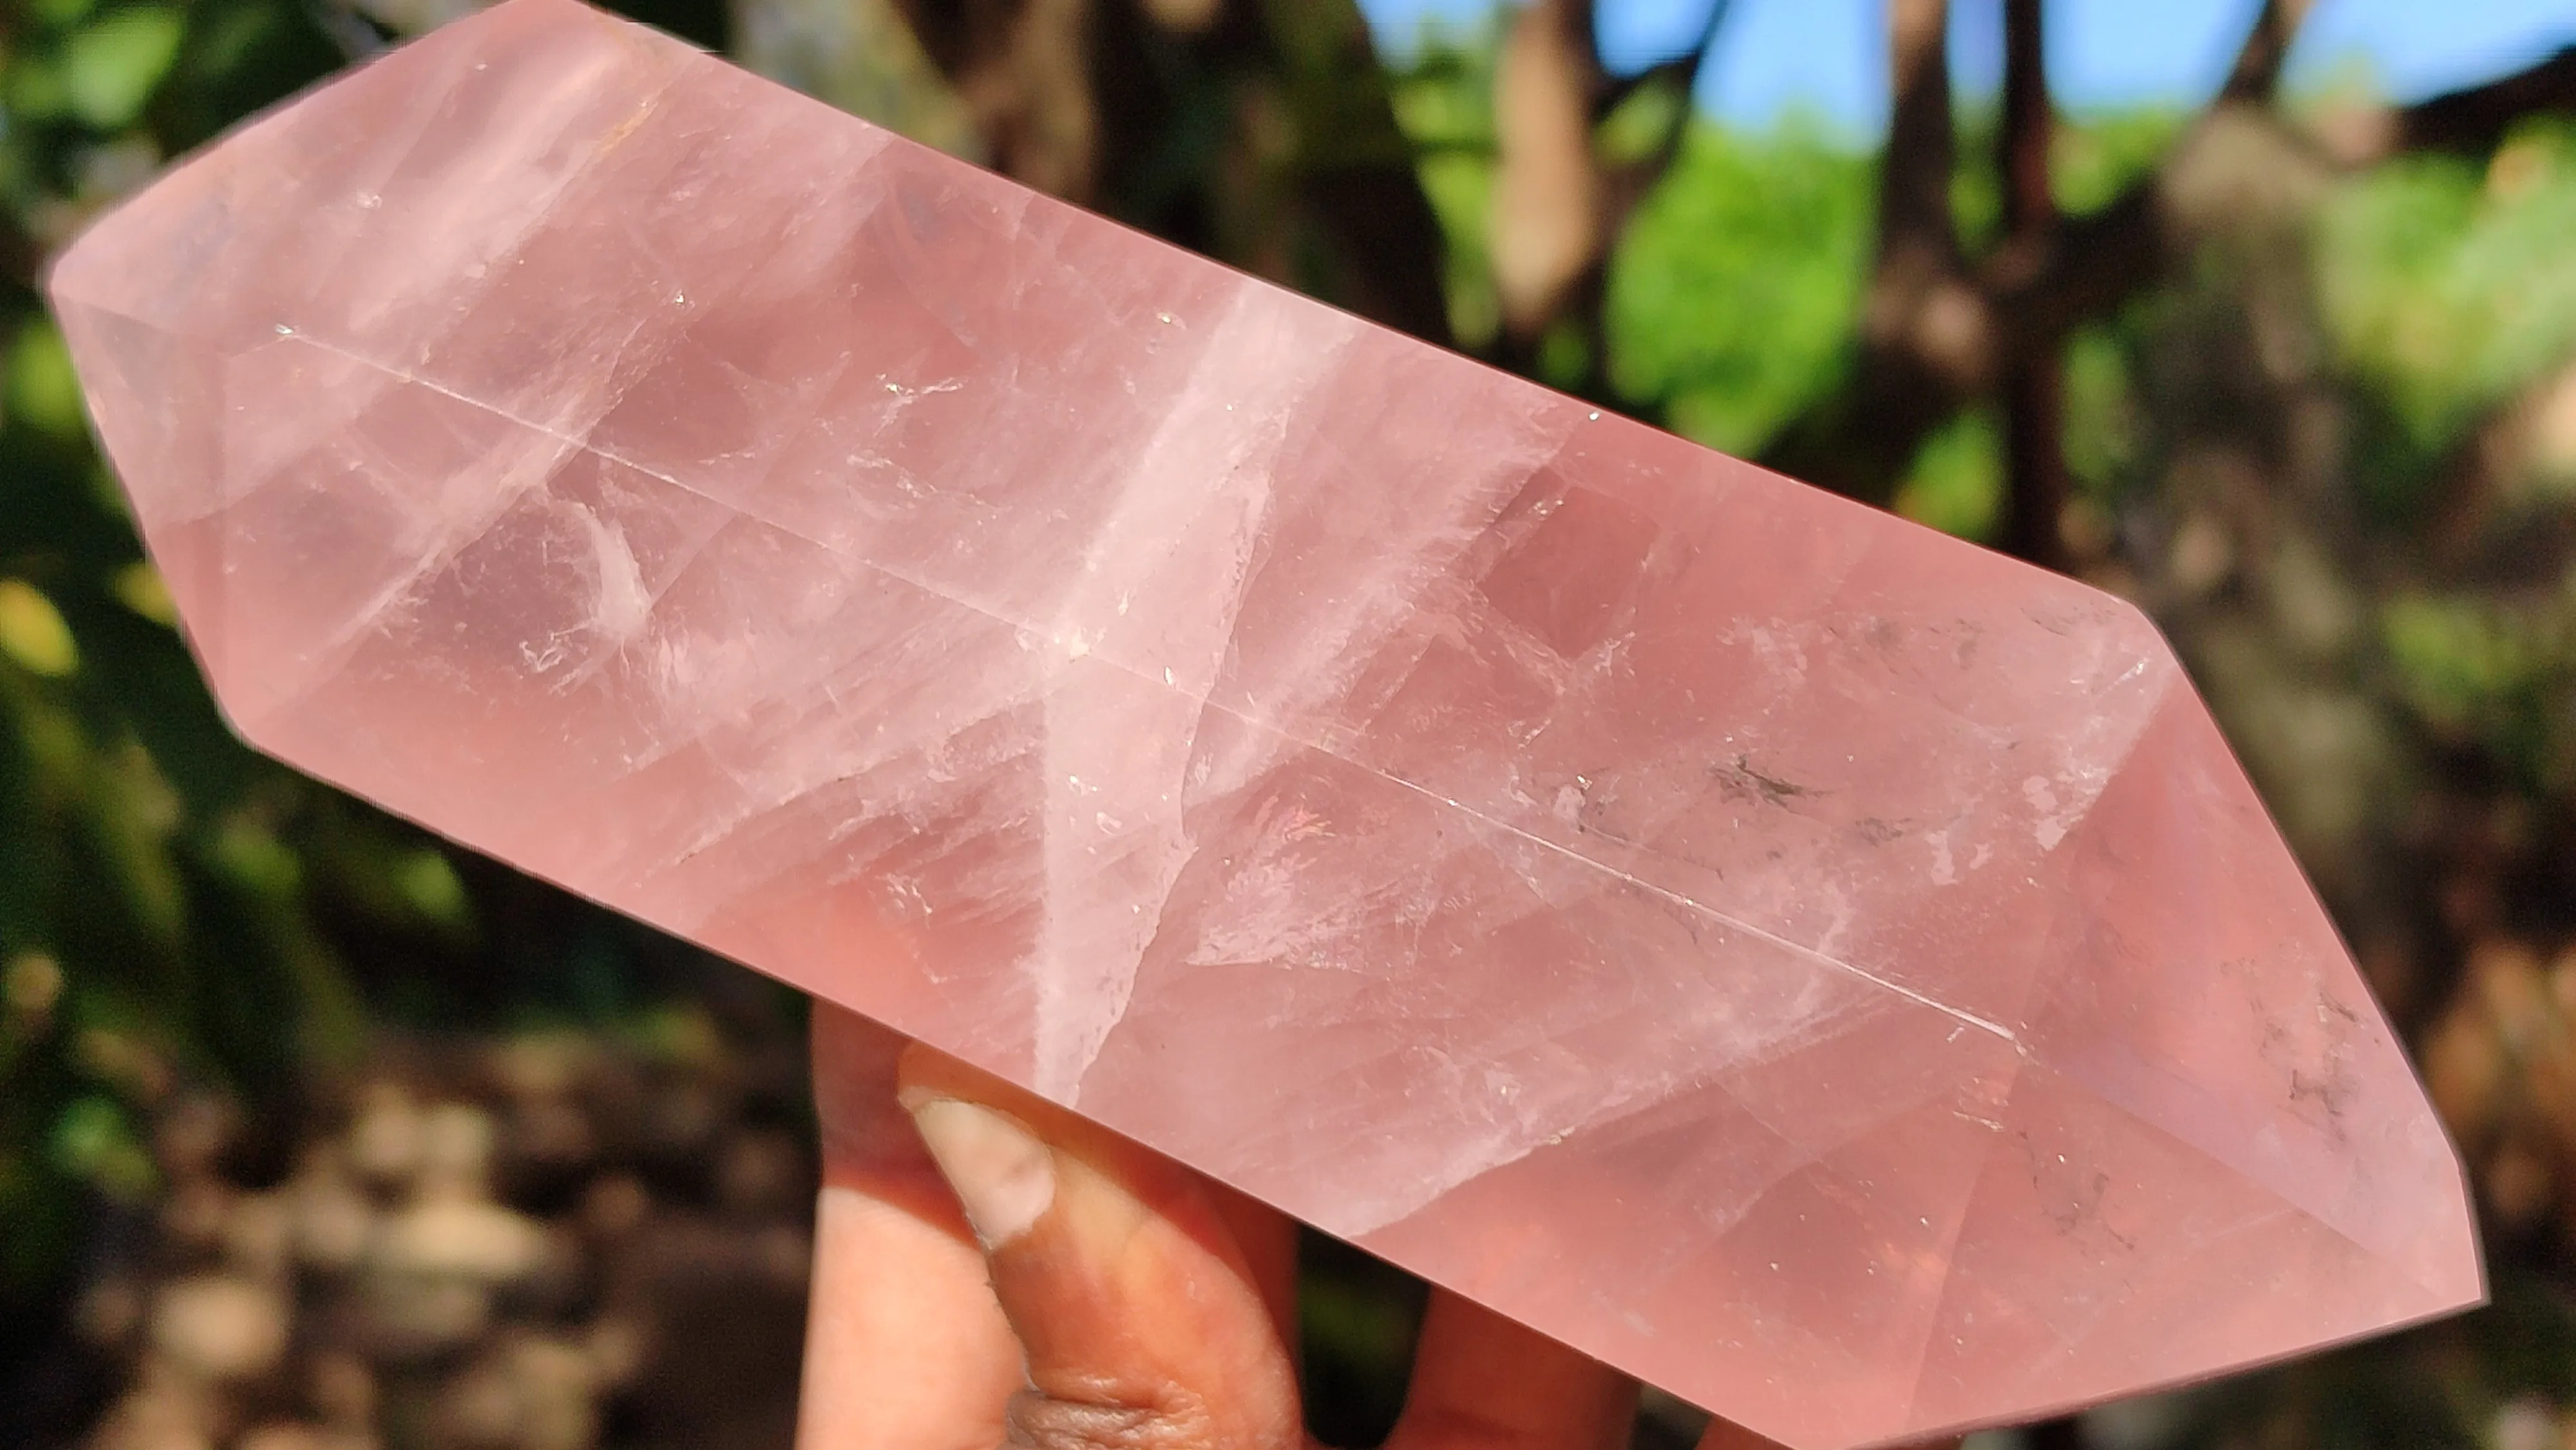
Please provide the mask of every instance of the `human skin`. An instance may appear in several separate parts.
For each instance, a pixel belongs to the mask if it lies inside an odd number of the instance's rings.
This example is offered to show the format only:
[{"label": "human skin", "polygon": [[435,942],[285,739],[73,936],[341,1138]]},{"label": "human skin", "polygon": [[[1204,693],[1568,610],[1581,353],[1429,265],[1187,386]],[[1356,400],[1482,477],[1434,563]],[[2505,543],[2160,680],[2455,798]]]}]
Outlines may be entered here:
[{"label": "human skin", "polygon": [[[1029,1094],[828,1004],[816,1003],[812,1052],[824,1165],[797,1450],[1306,1450],[1294,1361],[1295,1225],[1284,1216]],[[1433,1292],[1406,1409],[1387,1450],[1615,1450],[1629,1443],[1637,1385],[1607,1367],[1455,1296]],[[1773,1443],[1720,1420],[1711,1426],[1699,1450],[1758,1450]]]}]

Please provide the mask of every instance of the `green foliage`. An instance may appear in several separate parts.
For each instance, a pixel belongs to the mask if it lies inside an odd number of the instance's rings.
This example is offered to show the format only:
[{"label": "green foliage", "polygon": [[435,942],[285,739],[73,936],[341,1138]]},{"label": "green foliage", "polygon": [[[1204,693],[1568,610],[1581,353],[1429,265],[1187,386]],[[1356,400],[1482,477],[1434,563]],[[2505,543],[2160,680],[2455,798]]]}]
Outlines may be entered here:
[{"label": "green foliage", "polygon": [[2003,497],[2004,458],[2000,423],[1991,409],[1966,410],[1926,441],[1894,501],[1896,511],[1921,523],[1961,537],[1979,540],[1991,539],[1999,528]]},{"label": "green foliage", "polygon": [[2382,635],[2404,702],[2437,738],[2490,752],[2527,790],[2556,794],[2576,787],[2576,658],[2576,573],[2555,594],[2532,600],[2510,600],[2472,594],[2409,593],[2391,601],[2382,614]]},{"label": "green foliage", "polygon": [[[143,556],[87,433],[78,386],[62,342],[23,275],[0,282],[0,1224],[0,1307],[22,1307],[67,1269],[92,1195],[132,1198],[152,1190],[155,1170],[140,1124],[149,1106],[183,1076],[225,1082],[254,1095],[283,1085],[298,1066],[356,1051],[363,1017],[343,946],[353,922],[389,941],[454,932],[471,916],[451,866],[416,836],[254,758],[224,728],[177,633],[166,589]],[[20,9],[0,73],[0,204],[14,233],[51,242],[166,155],[311,79],[338,61],[295,0],[205,0],[187,7],[43,0]],[[0,1320],[0,1361],[46,1321],[15,1312]]]},{"label": "green foliage", "polygon": [[[2062,119],[2051,129],[2051,184],[2057,207],[2070,218],[2080,218],[2098,211],[2161,164],[2188,119],[2182,113],[2157,106]],[[1998,155],[1999,98],[1989,98],[1982,104],[1963,108],[1955,134],[1956,160],[1949,186],[1950,211],[1963,247],[1975,256],[2002,240],[2004,203],[2003,178]]]},{"label": "green foliage", "polygon": [[1596,152],[1613,165],[1634,165],[1647,161],[1677,127],[1688,124],[1690,97],[1678,81],[1659,75],[1631,91],[1600,121],[1592,141]]},{"label": "green foliage", "polygon": [[2333,198],[2320,217],[2321,288],[2336,351],[2345,369],[2382,404],[2396,443],[2429,460],[2456,445],[2469,427],[2546,369],[2576,354],[2576,269],[2568,266],[2568,239],[2576,236],[2576,122],[2545,121],[2522,128],[2484,165],[2448,156],[2404,157],[2358,177]]},{"label": "green foliage", "polygon": [[2004,191],[2003,175],[1994,152],[1993,118],[1987,117],[1960,128],[1959,151],[1948,189],[1951,215],[1963,246],[1972,254],[1982,252],[2000,240],[2003,230]]},{"label": "green foliage", "polygon": [[2167,108],[2151,106],[2133,110],[2082,115],[2060,125],[2052,131],[2050,164],[2053,195],[2060,209],[2071,217],[2082,217],[2098,211],[2154,170],[2169,152],[2189,120],[2184,114]]},{"label": "green foliage", "polygon": [[2141,416],[2136,391],[2133,329],[2111,324],[2085,327],[2069,339],[2063,357],[2063,446],[2069,473],[2078,485],[2097,497],[2111,496],[2132,483],[2141,455]]},{"label": "green foliage", "polygon": [[1838,378],[1854,330],[1870,242],[1872,167],[1868,159],[1841,149],[1816,127],[1794,122],[1773,134],[1749,137],[1694,122],[1671,172],[1638,212],[1610,269],[1606,322],[1612,383],[1624,397],[1663,412],[1676,431],[1729,452],[1749,453]]},{"label": "green foliage", "polygon": [[96,131],[114,131],[134,122],[177,58],[183,23],[180,14],[163,6],[132,6],[89,16],[87,6],[58,0],[40,7],[34,17],[52,31],[12,56],[6,100],[13,119],[38,122],[69,121]]},{"label": "green foliage", "polygon": [[84,425],[83,402],[67,349],[49,319],[29,318],[19,331],[6,359],[6,413],[52,439],[68,441],[80,438]]},{"label": "green foliage", "polygon": [[114,130],[133,122],[176,59],[183,21],[169,8],[153,6],[116,11],[70,34],[60,55],[61,91],[70,113],[84,124],[98,130]]},{"label": "green foliage", "polygon": [[59,612],[40,590],[20,579],[0,579],[0,653],[31,674],[55,679],[73,674],[78,665],[78,648]]},{"label": "green foliage", "polygon": [[1416,149],[1418,175],[1447,241],[1446,278],[1452,331],[1463,347],[1480,350],[1494,341],[1501,322],[1488,242],[1495,145],[1492,102],[1493,38],[1490,33],[1466,38],[1435,31],[1426,36],[1420,58],[1396,79],[1392,99],[1399,125]]},{"label": "green foliage", "polygon": [[[2568,238],[2576,235],[2576,123],[2557,118],[2524,124],[2484,161],[2444,156],[2400,158],[2345,183],[2322,210],[2317,243],[2320,290],[2336,361],[2349,380],[2353,402],[2355,484],[2381,524],[2405,531],[2458,502],[2462,489],[2513,489],[2518,464],[2490,445],[2497,422],[2531,390],[2576,364],[2576,271],[2567,266]],[[2482,755],[2523,791],[2564,800],[2576,778],[2576,574],[2551,591],[2412,588],[2383,609],[2380,632],[2399,700],[2432,741]]]},{"label": "green foliage", "polygon": [[[69,356],[25,274],[0,280],[0,1225],[0,1385],[13,1357],[42,1343],[55,1321],[35,1312],[78,1261],[92,1203],[153,1192],[156,1170],[143,1126],[153,1106],[184,1080],[215,1082],[256,1101],[360,1050],[371,1020],[454,1021],[464,1012],[632,1012],[633,942],[553,898],[517,911],[521,939],[499,950],[480,929],[487,909],[444,846],[250,754],[224,726],[177,631],[169,591],[140,550],[116,489],[91,445]],[[172,156],[345,63],[301,0],[194,0],[167,4],[34,0],[18,9],[0,59],[0,214],[31,251],[60,242],[88,215]],[[665,15],[701,36],[719,30],[720,6],[676,0]]]}]

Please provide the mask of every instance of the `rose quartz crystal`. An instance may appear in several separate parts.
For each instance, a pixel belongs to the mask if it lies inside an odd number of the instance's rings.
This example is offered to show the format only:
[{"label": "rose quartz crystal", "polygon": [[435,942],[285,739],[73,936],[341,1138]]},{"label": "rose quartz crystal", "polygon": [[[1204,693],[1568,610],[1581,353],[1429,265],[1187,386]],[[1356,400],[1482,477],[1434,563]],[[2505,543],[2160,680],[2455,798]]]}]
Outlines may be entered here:
[{"label": "rose quartz crystal", "polygon": [[1391,1260],[1792,1446],[1821,1450],[2021,1418],[2290,1354],[2472,1304],[2482,1280],[2459,1168],[2386,1023],[2168,649],[2128,605],[1398,337],[979,172],[570,0],[509,0],[233,134],[104,220],[56,267],[50,284],[106,442],[224,708],[259,747],[438,830],[992,1069]]}]

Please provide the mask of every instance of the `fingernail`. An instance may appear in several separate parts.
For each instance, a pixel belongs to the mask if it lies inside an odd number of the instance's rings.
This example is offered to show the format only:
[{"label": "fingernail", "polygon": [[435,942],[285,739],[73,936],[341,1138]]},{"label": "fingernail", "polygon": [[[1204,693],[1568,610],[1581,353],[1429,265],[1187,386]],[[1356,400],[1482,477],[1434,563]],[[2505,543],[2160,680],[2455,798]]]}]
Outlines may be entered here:
[{"label": "fingernail", "polygon": [[1055,1195],[1056,1175],[1051,1151],[1018,1122],[984,1107],[952,1098],[926,1097],[906,1101],[929,1152],[956,1193],[971,1227],[988,1251],[998,1249],[1022,1237],[1049,1208]]}]

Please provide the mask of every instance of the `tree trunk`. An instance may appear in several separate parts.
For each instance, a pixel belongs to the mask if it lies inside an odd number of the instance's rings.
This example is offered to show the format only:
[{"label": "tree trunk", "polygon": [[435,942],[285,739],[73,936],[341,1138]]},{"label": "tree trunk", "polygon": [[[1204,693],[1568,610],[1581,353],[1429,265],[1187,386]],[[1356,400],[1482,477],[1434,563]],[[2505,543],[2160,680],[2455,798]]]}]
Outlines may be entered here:
[{"label": "tree trunk", "polygon": [[919,42],[971,112],[994,166],[1017,179],[1438,344],[1448,344],[1444,241],[1393,113],[1386,75],[1371,51],[1365,20],[1348,0],[895,0]]},{"label": "tree trunk", "polygon": [[1766,460],[1794,476],[1873,502],[1888,502],[1925,438],[1956,412],[1962,400],[1993,386],[1993,311],[1966,273],[1948,195],[1956,161],[1945,0],[1892,0],[1888,7],[1893,108],[1879,185],[1879,238],[1873,272],[1864,300],[1858,352],[1849,384],[1786,428]]},{"label": "tree trunk", "polygon": [[[2046,335],[2031,339],[2007,367],[2002,386],[2006,461],[2003,542],[2009,553],[2045,567],[2064,569],[2068,564],[2060,527],[2069,487],[2063,447],[2062,337]],[[2058,222],[2049,169],[2053,110],[2045,71],[2041,0],[2005,0],[2006,57],[1998,162],[2004,186],[2004,247],[2043,257],[2054,245]]]}]

